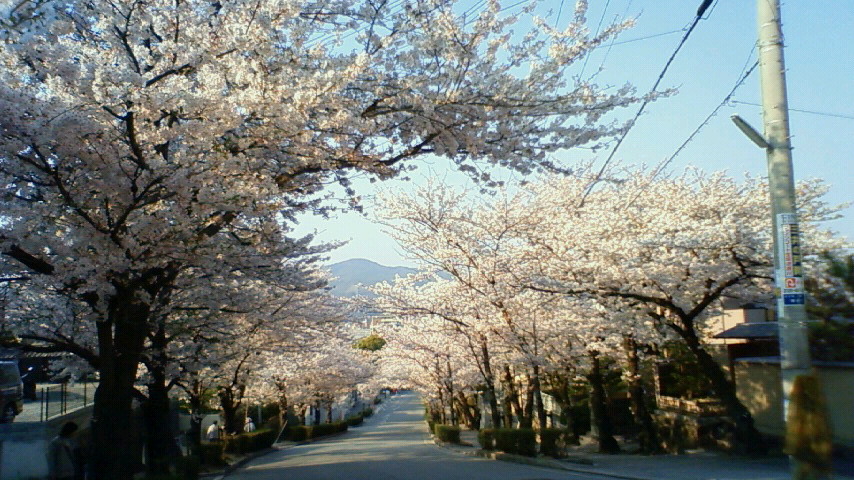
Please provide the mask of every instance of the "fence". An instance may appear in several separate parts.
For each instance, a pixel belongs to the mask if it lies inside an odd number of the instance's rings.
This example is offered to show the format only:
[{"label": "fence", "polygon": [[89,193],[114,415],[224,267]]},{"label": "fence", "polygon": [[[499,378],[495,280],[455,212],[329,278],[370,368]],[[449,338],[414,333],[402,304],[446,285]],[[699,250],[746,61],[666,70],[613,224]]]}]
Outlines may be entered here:
[{"label": "fence", "polygon": [[94,393],[98,383],[87,382],[83,383],[63,383],[41,387],[39,394],[39,421],[45,421],[57,416],[63,415],[89,405],[93,402]]}]

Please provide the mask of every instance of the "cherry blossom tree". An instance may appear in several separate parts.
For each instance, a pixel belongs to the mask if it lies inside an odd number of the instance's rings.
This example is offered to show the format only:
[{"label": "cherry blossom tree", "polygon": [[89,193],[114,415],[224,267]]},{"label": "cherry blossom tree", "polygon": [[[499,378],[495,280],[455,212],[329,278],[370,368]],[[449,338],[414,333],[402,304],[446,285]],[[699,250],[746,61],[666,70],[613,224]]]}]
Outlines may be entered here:
[{"label": "cherry blossom tree", "polygon": [[[703,335],[705,321],[720,312],[720,299],[731,297],[753,302],[771,296],[771,244],[768,225],[767,185],[762,181],[748,178],[741,183],[722,173],[708,174],[691,169],[682,175],[661,178],[646,170],[628,170],[623,181],[607,185],[580,202],[587,183],[577,178],[554,179],[539,186],[531,209],[541,215],[542,225],[528,241],[537,247],[532,255],[540,264],[539,279],[533,282],[534,288],[559,294],[586,294],[623,302],[622,310],[640,310],[682,340],[696,358],[734,422],[736,436],[745,449],[760,449],[762,445],[750,414],[736,396],[734,387],[725,373],[705,348]],[[819,251],[838,245],[839,240],[816,228],[815,223],[834,213],[835,209],[818,201],[824,189],[818,181],[800,184],[801,215],[804,222],[807,248]]]},{"label": "cherry blossom tree", "polygon": [[[0,172],[5,188],[0,239],[4,269],[29,278],[35,290],[58,292],[75,305],[73,314],[87,324],[96,341],[96,356],[86,359],[98,369],[101,381],[94,401],[95,477],[116,478],[128,475],[135,460],[114,452],[126,452],[134,385],[145,345],[154,329],[153,314],[168,306],[174,286],[181,276],[199,276],[228,259],[240,264],[233,274],[257,274],[273,264],[306,252],[306,244],[286,239],[287,225],[298,211],[323,209],[316,194],[329,180],[348,185],[348,172],[365,171],[380,179],[396,175],[426,154],[443,155],[488,185],[494,183],[480,166],[499,165],[524,173],[554,168],[547,154],[579,145],[595,145],[621,130],[606,115],[637,100],[629,86],[607,91],[592,83],[568,79],[570,64],[629,25],[617,25],[591,37],[584,27],[585,2],[579,2],[574,22],[559,32],[539,21],[520,41],[506,32],[524,15],[502,15],[500,3],[492,0],[474,20],[455,15],[453,0],[390,2],[301,2],[282,0],[264,2],[44,0],[3,4],[0,67]],[[83,354],[66,342],[54,342],[54,346]]]}]

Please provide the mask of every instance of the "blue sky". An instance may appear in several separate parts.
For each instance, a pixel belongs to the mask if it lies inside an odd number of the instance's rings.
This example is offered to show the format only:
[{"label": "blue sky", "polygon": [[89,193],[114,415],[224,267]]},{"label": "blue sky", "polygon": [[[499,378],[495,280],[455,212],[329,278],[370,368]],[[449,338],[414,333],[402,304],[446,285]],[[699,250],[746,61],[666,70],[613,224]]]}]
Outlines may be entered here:
[{"label": "blue sky", "polygon": [[[831,184],[830,203],[854,201],[854,90],[854,9],[851,0],[826,0],[822,2],[784,1],[782,12],[795,178],[819,177]],[[678,88],[679,94],[650,104],[617,153],[615,160],[628,164],[656,164],[671,156],[732,89],[746,68],[756,59],[756,2],[741,0],[717,0],[700,22],[670,68],[660,88]],[[604,70],[596,77],[599,84],[619,86],[629,81],[641,92],[649,90],[683,35],[682,29],[692,21],[701,0],[591,0],[588,21],[591,30],[625,16],[637,18],[637,26],[621,34],[612,48],[601,48],[591,55],[583,72],[587,77],[601,66]],[[670,164],[672,171],[691,165],[711,171],[724,169],[736,177],[745,172],[763,176],[766,171],[765,154],[737,130],[728,117],[736,112],[760,131],[762,122],[760,104],[759,73],[757,68],[732,98],[737,102],[724,106]],[[357,181],[368,216],[352,213],[340,214],[328,220],[304,217],[297,228],[297,233],[317,232],[319,241],[350,241],[330,255],[330,264],[350,258],[365,258],[387,265],[410,265],[399,247],[370,220],[373,185]],[[412,175],[413,182],[385,181],[380,188],[391,190],[408,189],[428,176],[440,175],[463,185],[463,177],[448,172],[444,160],[429,161]],[[609,152],[578,149],[561,155],[565,161],[594,160],[600,166]],[[845,217],[829,226],[850,239],[854,238],[854,206],[844,210]],[[561,0],[543,1],[538,11],[544,15],[551,9],[550,23],[556,22]],[[566,0],[558,26],[565,26],[575,2]],[[635,113],[633,109],[619,114],[625,120]],[[581,73],[581,63],[572,73]]]}]

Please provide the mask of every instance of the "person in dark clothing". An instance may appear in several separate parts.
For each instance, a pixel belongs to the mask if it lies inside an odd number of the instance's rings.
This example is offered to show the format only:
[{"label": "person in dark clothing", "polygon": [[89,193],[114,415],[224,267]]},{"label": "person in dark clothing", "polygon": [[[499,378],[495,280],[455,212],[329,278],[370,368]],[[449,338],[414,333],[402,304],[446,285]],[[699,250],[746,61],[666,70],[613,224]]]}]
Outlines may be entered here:
[{"label": "person in dark clothing", "polygon": [[77,423],[72,422],[68,422],[63,425],[58,436],[52,439],[48,446],[47,457],[48,461],[49,477],[50,480],[76,480],[79,469],[77,463],[76,447],[72,438],[78,429]]}]

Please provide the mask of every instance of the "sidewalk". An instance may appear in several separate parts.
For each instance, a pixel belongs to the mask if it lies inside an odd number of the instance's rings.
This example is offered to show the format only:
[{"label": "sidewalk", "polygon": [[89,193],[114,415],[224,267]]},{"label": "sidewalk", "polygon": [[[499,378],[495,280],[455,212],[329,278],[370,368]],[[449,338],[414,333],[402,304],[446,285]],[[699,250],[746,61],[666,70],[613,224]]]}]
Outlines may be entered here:
[{"label": "sidewalk", "polygon": [[[607,455],[595,453],[595,447],[589,444],[574,448],[568,458],[559,460],[542,457],[533,458],[479,450],[476,431],[462,431],[460,440],[472,446],[441,444],[445,448],[465,454],[583,473],[598,474],[629,480],[791,480],[787,457],[773,456],[756,458],[709,451],[695,451],[682,455],[664,455],[648,456],[632,454]],[[838,462],[837,470],[832,477],[837,480],[854,480],[854,462]]]}]

